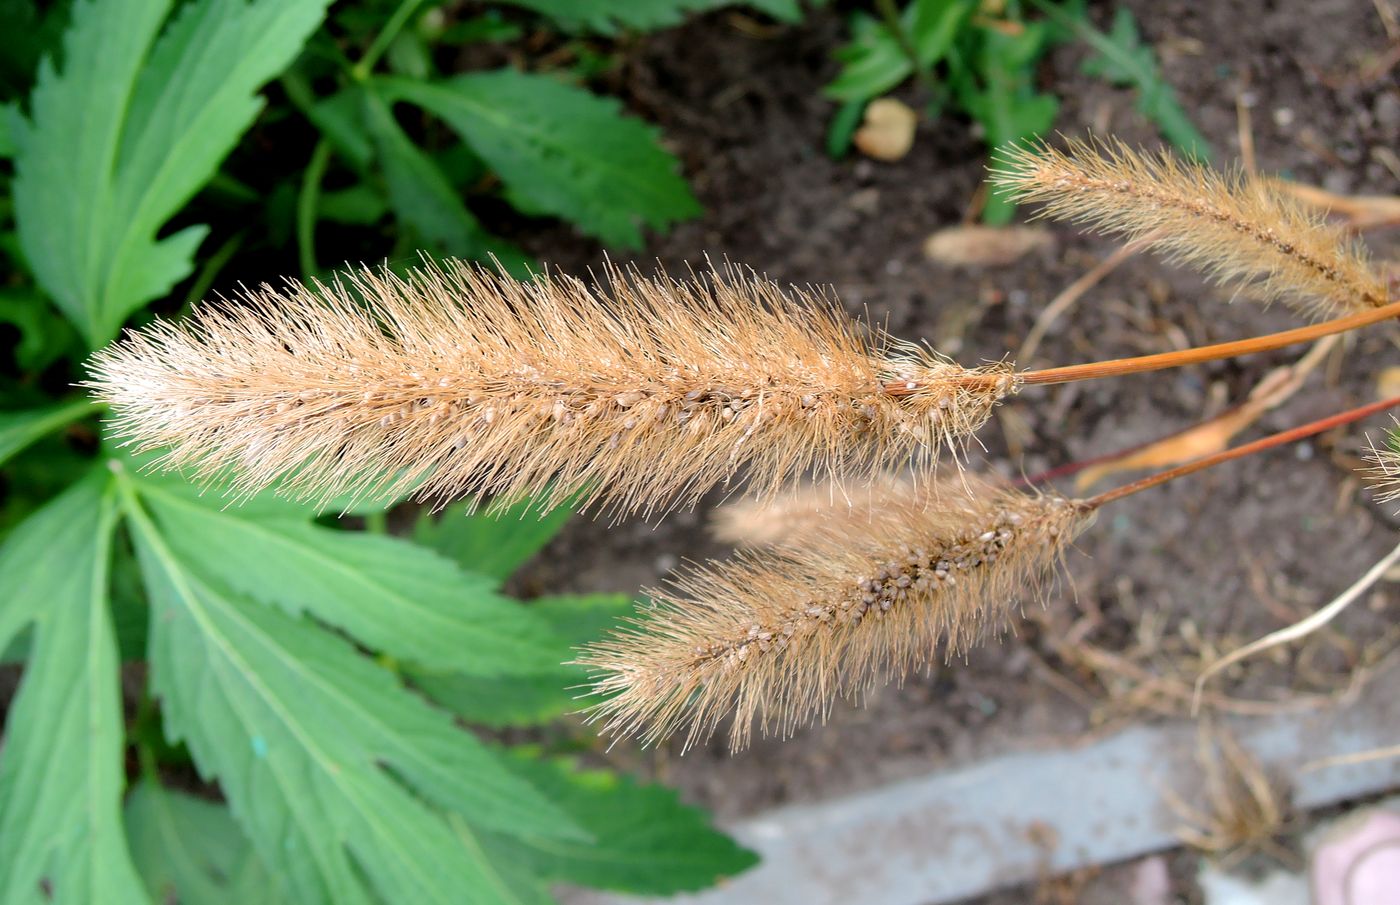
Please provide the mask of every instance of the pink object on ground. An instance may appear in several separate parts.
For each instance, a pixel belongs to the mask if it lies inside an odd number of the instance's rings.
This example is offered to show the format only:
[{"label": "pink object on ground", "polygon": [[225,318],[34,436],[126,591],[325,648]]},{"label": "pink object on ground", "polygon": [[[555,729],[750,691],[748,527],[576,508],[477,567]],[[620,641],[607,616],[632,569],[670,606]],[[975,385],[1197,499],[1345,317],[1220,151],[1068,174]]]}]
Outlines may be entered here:
[{"label": "pink object on ground", "polygon": [[1362,812],[1342,822],[1315,848],[1310,869],[1314,905],[1400,905],[1400,815],[1383,809]]}]

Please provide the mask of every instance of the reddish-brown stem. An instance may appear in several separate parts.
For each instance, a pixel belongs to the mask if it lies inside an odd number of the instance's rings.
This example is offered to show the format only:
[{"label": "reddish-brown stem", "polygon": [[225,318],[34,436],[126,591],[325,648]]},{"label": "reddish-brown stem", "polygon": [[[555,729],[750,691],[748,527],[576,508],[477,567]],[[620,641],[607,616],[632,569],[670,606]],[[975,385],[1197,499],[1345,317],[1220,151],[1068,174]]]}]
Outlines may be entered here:
[{"label": "reddish-brown stem", "polygon": [[1091,511],[1116,500],[1216,465],[1299,440],[1363,419],[1377,413],[1400,405],[1400,395],[1346,411],[1268,436],[1252,442],[1203,457],[1173,468],[1145,477],[1079,502],[1081,508]]},{"label": "reddish-brown stem", "polygon": [[1026,372],[1019,376],[1024,385],[1050,385],[1080,380],[1140,373],[1274,350],[1362,327],[1400,316],[1400,300],[1380,307],[1308,326],[1247,339],[1151,355],[1081,364]]},{"label": "reddish-brown stem", "polygon": [[[1015,375],[1015,380],[1022,385],[1051,385],[1083,380],[1147,372],[1274,350],[1363,327],[1400,316],[1400,300],[1377,308],[1299,328],[1237,341],[1195,347],[1171,352],[1028,371]],[[991,386],[1007,379],[1005,373],[967,374],[953,380],[968,386]],[[897,397],[915,394],[920,388],[911,382],[892,381],[881,387],[886,394]]]}]

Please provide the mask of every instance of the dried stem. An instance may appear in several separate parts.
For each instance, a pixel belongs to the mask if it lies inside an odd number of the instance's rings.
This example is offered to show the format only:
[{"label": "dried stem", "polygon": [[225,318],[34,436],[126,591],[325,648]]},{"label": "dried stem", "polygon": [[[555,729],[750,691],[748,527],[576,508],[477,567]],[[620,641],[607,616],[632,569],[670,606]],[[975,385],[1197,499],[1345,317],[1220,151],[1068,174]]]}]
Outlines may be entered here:
[{"label": "dried stem", "polygon": [[1021,385],[1050,385],[1082,380],[1135,374],[1270,351],[1363,327],[1400,316],[1400,302],[1393,302],[1382,306],[1309,326],[1246,339],[1179,350],[1163,353],[1022,372],[1017,375]]},{"label": "dried stem", "polygon": [[1400,395],[1359,407],[1280,432],[1240,446],[1231,448],[1140,479],[1079,502],[1079,506],[1088,511],[1094,511],[1106,504],[1173,480],[1219,464],[1310,437],[1400,405]]},{"label": "dried stem", "polygon": [[[778,546],[694,569],[671,590],[653,592],[653,611],[584,651],[578,661],[595,673],[594,690],[607,698],[593,710],[611,734],[640,735],[648,744],[684,730],[687,747],[706,738],[732,713],[731,748],[747,745],[753,726],[785,736],[815,717],[824,717],[837,697],[856,697],[871,687],[928,664],[940,647],[950,654],[964,650],[986,632],[1004,626],[1017,593],[1037,595],[1067,546],[1103,505],[1194,472],[1347,424],[1400,404],[1399,396],[1338,414],[1156,474],[1086,500],[1070,500],[995,487],[971,477],[928,483],[883,477],[845,506],[832,504],[824,521],[807,517],[814,501],[839,494],[837,488],[809,488],[780,502],[781,525],[759,522],[758,540]],[[736,512],[737,521],[754,523],[755,512]]]},{"label": "dried stem", "polygon": [[[1018,387],[1057,384],[1150,372],[1271,351],[1341,333],[1400,317],[1400,300],[1389,304],[1300,328],[1239,340],[1141,356],[1090,362],[1044,369],[1014,372]],[[968,374],[953,379],[970,386],[990,384],[996,375]],[[900,386],[886,386],[886,393],[897,396],[903,392]]]}]

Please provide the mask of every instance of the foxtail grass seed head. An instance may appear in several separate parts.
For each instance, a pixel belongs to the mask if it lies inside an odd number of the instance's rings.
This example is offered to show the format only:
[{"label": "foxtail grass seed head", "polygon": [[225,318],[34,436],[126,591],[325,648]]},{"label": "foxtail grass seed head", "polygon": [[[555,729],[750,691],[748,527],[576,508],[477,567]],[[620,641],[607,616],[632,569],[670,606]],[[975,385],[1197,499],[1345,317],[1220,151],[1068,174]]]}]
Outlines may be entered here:
[{"label": "foxtail grass seed head", "polygon": [[730,744],[736,750],[748,745],[753,728],[786,737],[815,717],[825,718],[837,697],[858,697],[872,687],[929,665],[942,649],[948,657],[964,651],[985,634],[1004,628],[1017,597],[1037,595],[1071,541],[1093,516],[1073,501],[991,488],[970,479],[946,482],[937,502],[883,498],[883,508],[845,508],[819,533],[803,535],[800,543],[741,555],[733,561],[708,564],[682,576],[673,588],[653,593],[651,610],[606,639],[584,649],[578,661],[594,674],[594,690],[605,697],[593,713],[608,733],[653,743],[681,732],[687,747],[707,738],[731,715]]},{"label": "foxtail grass seed head", "polygon": [[229,476],[239,493],[273,486],[323,503],[340,495],[383,498],[414,488],[426,500],[485,494],[510,499],[547,492],[554,503],[580,493],[624,512],[687,502],[744,471],[756,493],[769,493],[805,470],[848,475],[931,456],[983,425],[995,403],[1019,385],[1008,365],[967,370],[923,348],[865,331],[824,297],[772,283],[732,266],[685,282],[610,269],[599,287],[559,276],[519,282],[468,264],[425,265],[404,277],[367,268],[350,274],[347,283],[267,286],[201,308],[190,318],[133,331],[94,358],[91,386],[113,408],[116,430],[142,450],[164,447],[163,466],[189,468],[199,477]]},{"label": "foxtail grass seed head", "polygon": [[1238,172],[1222,173],[1193,162],[1184,162],[1167,153],[1141,154],[1116,141],[1072,141],[1065,153],[1042,144],[1023,145],[1003,154],[993,167],[992,181],[1017,202],[1043,202],[1046,216],[1085,223],[1102,232],[1148,241],[1151,245],[1225,283],[1246,289],[1263,300],[1284,300],[1313,315],[1331,315],[1382,306],[1388,302],[1387,284],[1370,268],[1364,246],[1270,182]]}]

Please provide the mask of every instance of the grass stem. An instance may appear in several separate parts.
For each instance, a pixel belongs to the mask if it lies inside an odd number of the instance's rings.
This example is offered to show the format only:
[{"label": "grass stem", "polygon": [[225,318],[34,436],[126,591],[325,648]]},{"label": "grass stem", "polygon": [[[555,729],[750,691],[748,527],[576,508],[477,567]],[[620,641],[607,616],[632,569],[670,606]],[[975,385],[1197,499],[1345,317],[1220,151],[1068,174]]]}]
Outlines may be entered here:
[{"label": "grass stem", "polygon": [[1346,425],[1400,405],[1400,395],[1345,411],[1235,447],[1221,451],[1137,480],[1079,502],[1081,508],[1092,511],[1106,504],[1216,465],[1303,439]]}]

